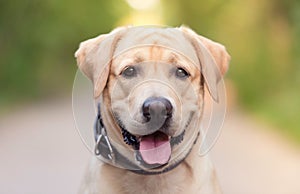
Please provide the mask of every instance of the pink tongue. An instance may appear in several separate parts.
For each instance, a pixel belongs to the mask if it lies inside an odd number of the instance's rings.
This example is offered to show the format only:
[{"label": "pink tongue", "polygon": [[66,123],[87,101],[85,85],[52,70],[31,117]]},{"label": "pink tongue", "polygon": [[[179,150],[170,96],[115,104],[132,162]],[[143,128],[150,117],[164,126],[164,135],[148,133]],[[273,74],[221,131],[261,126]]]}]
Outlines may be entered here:
[{"label": "pink tongue", "polygon": [[168,162],[170,158],[171,154],[171,147],[168,136],[165,134],[161,132],[156,132],[156,133],[142,137],[140,143],[140,152],[143,159],[146,163],[151,164],[164,164]]}]

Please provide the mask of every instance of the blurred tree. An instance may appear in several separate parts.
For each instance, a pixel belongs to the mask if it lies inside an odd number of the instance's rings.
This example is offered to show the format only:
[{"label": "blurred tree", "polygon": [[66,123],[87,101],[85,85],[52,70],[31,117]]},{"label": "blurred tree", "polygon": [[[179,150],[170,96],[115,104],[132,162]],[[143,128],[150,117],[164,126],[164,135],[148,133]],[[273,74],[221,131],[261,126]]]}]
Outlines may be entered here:
[{"label": "blurred tree", "polygon": [[170,12],[164,11],[168,24],[175,25],[186,24],[194,29],[199,33],[224,44],[227,48],[232,57],[231,65],[227,76],[234,81],[238,90],[241,103],[249,109],[262,116],[271,120],[283,129],[290,129],[286,131],[293,131],[292,135],[300,141],[300,128],[297,120],[300,113],[300,54],[300,2],[297,0],[286,1],[276,0],[246,0],[242,1],[236,0],[227,1],[221,0],[204,1],[188,0],[163,0],[166,10],[172,9]]},{"label": "blurred tree", "polygon": [[[163,6],[162,10],[157,8],[157,15],[162,13],[167,25],[176,26],[185,24],[191,27],[201,34],[224,44],[227,48],[232,57],[231,66],[227,76],[234,81],[238,90],[241,104],[262,116],[270,119],[284,129],[289,129],[296,138],[300,139],[300,128],[298,122],[300,111],[300,15],[300,0],[294,0],[285,1],[279,0],[232,0],[228,1],[222,0],[199,1],[195,0],[160,0]],[[130,10],[125,0],[94,0],[87,2],[76,0],[59,1],[55,0],[12,0],[0,2],[0,105],[22,99],[43,96],[54,96],[60,94],[64,90],[70,91],[73,78],[76,68],[73,54],[81,41],[99,34],[108,32],[115,27],[114,24],[126,19]]]},{"label": "blurred tree", "polygon": [[109,32],[119,18],[124,16],[128,11],[128,5],[122,0],[114,0],[112,1],[100,0],[85,1],[73,0],[60,1],[56,0],[13,0],[9,1],[0,1],[0,91],[0,105],[8,102],[42,96],[54,96],[60,94],[64,90],[70,91],[73,78],[76,68],[75,64],[74,53],[81,41],[90,38],[99,34]]}]

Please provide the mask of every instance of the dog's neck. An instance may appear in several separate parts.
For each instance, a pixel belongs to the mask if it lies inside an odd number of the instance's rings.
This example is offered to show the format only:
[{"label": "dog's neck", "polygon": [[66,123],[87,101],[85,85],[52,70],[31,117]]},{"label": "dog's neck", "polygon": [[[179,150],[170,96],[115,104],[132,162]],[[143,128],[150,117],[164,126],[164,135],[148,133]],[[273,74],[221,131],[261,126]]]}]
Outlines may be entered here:
[{"label": "dog's neck", "polygon": [[[101,193],[118,193],[122,194],[143,193],[147,194],[158,193],[174,194],[189,193],[195,193],[194,191],[200,191],[196,193],[204,194],[210,193],[211,189],[209,183],[211,179],[215,179],[215,175],[211,164],[209,159],[207,155],[201,157],[197,155],[201,142],[202,141],[198,141],[192,150],[190,155],[181,162],[180,165],[169,172],[157,175],[151,175],[147,176],[134,173],[125,169],[118,168],[108,164],[103,163],[97,166],[101,168],[97,172],[97,179],[94,181],[99,181],[104,182],[107,187],[105,191],[101,190],[104,188],[98,188],[96,189],[103,192]],[[188,182],[195,182],[195,184],[189,184],[185,184]],[[219,193],[217,188],[213,188],[217,190],[212,193]],[[189,186],[193,185],[193,187]]]},{"label": "dog's neck", "polygon": [[[95,148],[95,154],[103,159],[109,163],[113,165],[116,165],[122,168],[127,169],[137,174],[144,175],[155,175],[159,174],[166,173],[172,170],[182,163],[192,150],[194,146],[193,144],[190,149],[185,151],[186,152],[184,157],[180,160],[176,161],[176,162],[160,171],[147,171],[141,168],[140,167],[129,160],[118,151],[112,144],[109,139],[101,114],[100,103],[99,103],[97,108],[98,110],[96,121],[94,129],[95,139],[96,143]],[[199,131],[193,143],[195,145],[198,138],[200,132]],[[184,136],[184,130],[180,136],[179,134],[179,137]]]},{"label": "dog's neck", "polygon": [[[203,156],[199,156],[198,152],[201,144],[201,136],[192,147],[190,152],[178,166],[167,172],[155,175],[145,175],[137,174],[123,168],[119,168],[101,161],[95,157],[92,166],[89,170],[86,185],[82,189],[91,193],[115,193],[122,194],[143,193],[147,194],[158,193],[170,194],[193,193],[205,194],[212,193],[217,194],[221,193],[218,186],[210,184],[216,180],[216,177],[212,165],[207,155]],[[108,110],[104,110],[103,116],[108,116],[104,119],[109,122],[107,127],[113,127],[113,121],[108,118],[112,118],[109,112],[104,112]],[[101,185],[108,185],[105,187],[98,187]],[[192,182],[195,184],[187,184]]]}]

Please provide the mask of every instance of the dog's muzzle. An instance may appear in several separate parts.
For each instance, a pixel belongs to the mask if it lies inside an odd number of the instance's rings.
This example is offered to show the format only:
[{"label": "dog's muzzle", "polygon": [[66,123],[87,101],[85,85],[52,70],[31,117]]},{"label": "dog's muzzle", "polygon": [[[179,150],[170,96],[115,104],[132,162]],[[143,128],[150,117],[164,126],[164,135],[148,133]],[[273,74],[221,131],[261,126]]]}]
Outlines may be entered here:
[{"label": "dog's muzzle", "polygon": [[[160,174],[171,170],[179,165],[185,158],[188,154],[180,160],[173,164],[163,169],[159,170],[158,169],[166,165],[171,157],[171,148],[172,146],[180,143],[183,139],[185,133],[185,129],[180,135],[170,138],[166,133],[160,131],[161,128],[150,134],[139,137],[135,136],[126,130],[121,123],[119,125],[122,131],[122,135],[126,144],[130,145],[134,148],[135,152],[135,157],[139,164],[148,169],[157,169],[154,171],[147,171],[130,161],[117,150],[111,143],[102,120],[100,109],[100,105],[98,105],[98,113],[95,125],[94,132],[96,144],[95,147],[95,155],[99,156],[107,162],[120,167],[125,168],[139,174],[147,175]],[[164,124],[167,119],[171,117],[172,108],[167,100],[157,98],[153,98],[145,101],[143,108],[145,107],[146,116],[148,111],[149,113],[150,120],[147,122],[151,122],[151,119],[156,119],[161,116],[164,118]],[[195,143],[199,135],[199,132],[198,134],[194,143]],[[190,149],[188,153],[192,150]]]}]

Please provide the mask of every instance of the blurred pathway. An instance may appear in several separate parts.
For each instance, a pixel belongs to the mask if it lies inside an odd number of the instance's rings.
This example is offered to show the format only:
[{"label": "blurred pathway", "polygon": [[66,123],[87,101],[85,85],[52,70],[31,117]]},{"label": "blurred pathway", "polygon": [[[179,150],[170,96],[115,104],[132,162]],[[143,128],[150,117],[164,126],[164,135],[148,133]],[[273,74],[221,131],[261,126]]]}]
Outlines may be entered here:
[{"label": "blurred pathway", "polygon": [[87,149],[81,141],[74,124],[72,112],[71,101],[64,101],[60,102],[48,102],[44,104],[40,104],[30,107],[26,107],[19,111],[0,119],[0,194],[69,194],[76,193],[85,167],[89,156]]},{"label": "blurred pathway", "polygon": [[228,113],[224,124],[221,135],[216,144],[210,153],[217,169],[217,172],[225,194],[300,194],[300,146],[297,147],[282,136],[276,130],[257,122],[241,112],[232,112]]},{"label": "blurred pathway", "polygon": [[[31,107],[26,107],[10,115],[2,116],[0,120],[0,194],[36,194],[40,193],[47,194],[67,194],[76,193],[82,176],[89,159],[90,154],[82,143],[74,125],[72,114],[71,101],[55,101],[44,104],[37,104]],[[295,148],[277,134],[256,123],[241,112],[230,112],[227,116],[222,133],[216,145],[210,153],[214,162],[225,194],[300,194],[300,148]]]}]

